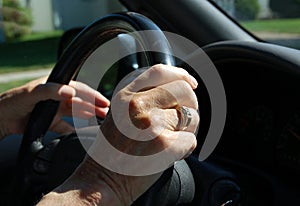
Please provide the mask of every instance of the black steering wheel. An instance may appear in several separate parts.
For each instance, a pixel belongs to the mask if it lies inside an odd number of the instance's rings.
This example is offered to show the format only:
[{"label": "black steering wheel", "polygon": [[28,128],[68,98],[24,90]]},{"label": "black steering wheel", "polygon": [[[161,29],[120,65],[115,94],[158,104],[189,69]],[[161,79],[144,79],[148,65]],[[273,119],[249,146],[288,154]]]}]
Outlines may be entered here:
[{"label": "black steering wheel", "polygon": [[[85,153],[80,147],[75,133],[54,140],[48,144],[44,144],[43,139],[58,109],[59,103],[50,99],[37,104],[32,113],[25,131],[18,158],[18,173],[15,182],[13,195],[18,197],[14,205],[30,205],[39,198],[42,194],[50,190],[66,178],[80,162]],[[118,77],[119,81],[124,75],[135,69],[160,63],[171,65],[175,65],[175,61],[171,55],[171,49],[165,36],[155,24],[147,18],[141,15],[130,12],[109,15],[96,21],[87,27],[75,38],[64,52],[52,71],[47,81],[63,84],[68,84],[72,79],[78,75],[79,71],[86,60],[98,47],[104,44],[108,41],[123,34],[139,31],[154,30],[156,36],[149,37],[143,34],[135,34],[135,40],[140,44],[137,46],[148,48],[142,52],[122,59],[122,71],[118,71]],[[179,184],[186,179],[192,179],[188,166],[184,162],[176,165],[176,167],[185,172],[184,177],[181,177],[181,173],[171,168],[166,171],[160,179],[148,192],[135,203],[137,205],[167,205],[167,202],[174,201],[188,202],[193,198],[194,192],[193,183],[190,184],[188,190],[182,190],[182,186],[178,188],[173,199],[167,195],[171,187],[164,188],[163,186],[168,182],[174,184]],[[57,167],[63,167],[65,163],[56,163],[57,157],[59,152],[64,153],[71,147],[76,147],[79,154],[79,160],[76,160],[68,173],[64,172],[64,176],[56,177],[50,174]],[[153,200],[153,194],[158,192],[160,190],[160,195],[164,202]],[[152,52],[148,49],[153,47],[162,52]],[[48,181],[48,185],[43,188],[42,181]],[[101,89],[101,85],[98,85],[98,89]],[[175,181],[173,175],[176,174]],[[59,175],[60,171],[55,173]]]}]

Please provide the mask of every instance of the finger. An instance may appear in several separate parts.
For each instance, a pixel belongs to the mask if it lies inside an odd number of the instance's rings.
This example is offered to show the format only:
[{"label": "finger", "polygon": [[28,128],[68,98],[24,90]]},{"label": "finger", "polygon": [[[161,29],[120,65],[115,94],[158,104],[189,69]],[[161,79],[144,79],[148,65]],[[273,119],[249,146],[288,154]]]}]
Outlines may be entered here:
[{"label": "finger", "polygon": [[70,108],[66,109],[68,110],[64,109],[64,107],[60,107],[58,111],[59,116],[60,116],[77,117],[83,119],[88,119],[95,116],[95,113],[90,112],[85,110],[78,110],[74,111],[74,110]]},{"label": "finger", "polygon": [[[133,137],[125,136],[116,128],[114,124],[108,124],[105,120],[103,124],[104,131],[103,129],[102,131],[108,142],[120,151],[130,155],[139,156],[146,156],[156,154],[165,150],[169,150],[171,154],[169,157],[178,155],[174,161],[180,159],[191,152],[196,146],[196,141],[195,136],[193,133],[185,131],[172,131],[167,129],[163,129],[158,133],[154,130],[153,133],[147,133],[150,135],[156,137],[154,139],[147,141],[139,141],[139,137],[143,136],[143,132],[141,129],[136,135],[138,138],[133,139]],[[152,128],[156,131],[157,126]]]},{"label": "finger", "polygon": [[96,106],[103,107],[107,107],[110,105],[110,101],[106,98],[100,93],[87,85],[81,82],[71,81],[69,85],[76,89],[76,96],[86,101],[96,105]]},{"label": "finger", "polygon": [[72,99],[69,103],[73,109],[72,109],[76,116],[76,112],[82,113],[84,110],[86,113],[86,114],[90,113],[94,116],[99,116],[97,117],[105,118],[109,109],[108,107],[98,107],[88,102],[82,100],[82,99],[75,97],[76,98],[72,98]]},{"label": "finger", "polygon": [[[165,125],[165,129],[167,129],[171,131],[177,131],[182,130],[183,128],[180,127],[180,123],[181,123],[183,117],[181,115],[176,109],[165,109],[167,110],[163,110],[160,112],[161,120],[160,122],[157,122],[157,117],[154,117],[151,112],[150,115],[151,123],[154,127],[157,124]],[[197,110],[189,108],[189,111],[191,115],[190,117],[191,117],[189,124],[184,128],[184,130],[184,131],[188,132],[195,133],[198,127],[200,119]]]},{"label": "finger", "polygon": [[107,139],[111,144],[119,150],[127,154],[138,156],[146,156],[156,154],[161,152],[167,150],[166,154],[170,157],[161,157],[167,159],[172,158],[172,162],[181,159],[190,154],[196,148],[197,142],[195,135],[193,133],[182,131],[172,131],[166,130],[156,138],[152,140],[147,142],[141,141],[137,141],[127,138]]},{"label": "finger", "polygon": [[172,108],[178,106],[184,106],[192,108],[198,110],[198,104],[196,96],[194,92],[190,86],[183,80],[178,80],[180,81],[175,81],[152,89],[135,94],[131,100],[130,107],[131,105],[133,114],[141,111],[142,110],[149,110],[154,107],[165,109]]},{"label": "finger", "polygon": [[[195,93],[192,89],[186,82],[187,81],[177,80],[179,81],[174,81],[170,83],[159,86],[158,89],[160,89],[165,91],[167,92],[164,92],[166,96],[162,97],[162,93],[161,95],[160,93],[155,91],[156,89],[155,87],[153,90],[155,96],[156,94],[156,98],[160,99],[164,99],[164,101],[159,101],[162,107],[166,108],[174,106],[174,104],[175,103],[170,101],[166,101],[167,99],[165,98],[171,98],[172,95],[174,97],[173,98],[176,102],[175,101],[176,105],[175,106],[184,106],[192,108],[197,110],[198,108],[198,103],[197,98]],[[169,93],[169,95],[166,94]]]},{"label": "finger", "polygon": [[[76,98],[72,98],[71,102],[68,103],[71,104],[72,110],[72,115],[79,117],[82,117],[83,114],[87,115],[86,117],[91,114],[93,115],[91,116],[97,116],[103,118],[105,118],[109,108],[107,107],[99,107],[89,102],[82,100],[81,98],[75,97]],[[89,118],[91,117],[90,115]]]},{"label": "finger", "polygon": [[195,78],[192,76],[185,70],[181,68],[166,65],[160,64],[158,64],[153,66],[140,75],[131,83],[130,83],[128,87],[130,91],[135,92],[139,91],[145,88],[154,87],[169,83],[170,82],[178,80],[183,80],[187,82],[191,87],[192,89],[196,88],[198,84]]},{"label": "finger", "polygon": [[184,131],[171,131],[167,130],[159,137],[165,146],[167,151],[171,153],[169,154],[174,156],[175,160],[179,160],[184,158],[192,153],[192,151],[196,148],[197,144],[197,140],[195,135],[192,133]]},{"label": "finger", "polygon": [[95,90],[94,90],[88,86],[82,83],[77,82],[73,82],[72,84],[73,86],[57,84],[55,83],[51,83],[41,84],[34,88],[32,92],[34,93],[34,94],[31,100],[34,102],[37,102],[45,100],[51,99],[59,101],[65,100],[73,97],[76,95],[97,106],[104,107],[108,107],[110,103],[105,97]]},{"label": "finger", "polygon": [[76,92],[74,88],[70,86],[53,83],[48,83],[44,84],[41,84],[34,88],[32,92],[34,94],[30,96],[31,101],[35,103],[41,101],[50,99],[60,101],[68,99],[74,97],[76,94]]},{"label": "finger", "polygon": [[59,110],[60,114],[64,116],[74,116],[85,119],[90,118],[94,116],[99,116],[97,117],[105,118],[106,115],[109,109],[108,107],[98,107],[94,105],[89,102],[87,102],[78,97],[73,97],[75,98],[70,99],[67,101],[61,103]]}]

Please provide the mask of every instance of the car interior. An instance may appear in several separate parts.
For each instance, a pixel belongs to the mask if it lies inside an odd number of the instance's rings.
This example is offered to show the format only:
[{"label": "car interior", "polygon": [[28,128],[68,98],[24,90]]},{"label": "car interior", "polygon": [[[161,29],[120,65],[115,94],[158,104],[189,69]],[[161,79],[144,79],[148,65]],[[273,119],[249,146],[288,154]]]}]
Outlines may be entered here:
[{"label": "car interior", "polygon": [[[109,65],[101,81],[95,87],[109,99],[117,84],[125,75],[134,70],[158,63],[163,63],[185,68],[200,82],[196,92],[199,104],[200,124],[197,134],[198,145],[195,151],[188,157],[166,170],[159,180],[132,205],[166,205],[214,206],[246,206],[250,205],[265,206],[276,206],[299,205],[300,199],[300,95],[297,91],[300,87],[300,54],[299,50],[273,44],[260,39],[245,29],[223,11],[213,1],[199,0],[119,0],[126,10],[107,15],[85,27],[75,28],[65,32],[60,41],[57,62],[47,81],[67,84],[71,79],[83,77],[93,79],[95,74],[82,73],[89,57],[96,52],[99,47],[119,35],[139,31],[152,30],[157,31],[155,38],[147,38],[147,35],[134,35],[137,47],[152,48],[153,44],[161,51],[139,52],[126,56],[112,65],[107,62],[101,63]],[[33,111],[20,145],[11,140],[3,140],[1,148],[13,148],[9,150],[2,150],[0,176],[2,185],[0,194],[4,205],[33,205],[45,194],[64,181],[80,163],[86,154],[77,133],[60,136],[52,136],[46,133],[58,106],[58,102],[46,101],[38,104]],[[204,78],[196,73],[188,62],[203,59],[203,55],[212,62],[220,78],[224,88],[226,116],[223,124],[219,116],[212,116],[218,112]],[[189,40],[201,49],[200,53],[192,53],[186,52],[184,45],[177,45],[176,49],[187,55],[186,61],[172,56],[172,46],[177,42],[169,42],[162,31],[173,33]],[[209,157],[201,160],[200,156],[209,135],[214,130],[210,128],[218,122],[222,132],[218,143]],[[88,142],[94,134],[89,128],[101,123],[102,119],[97,119],[96,123],[87,122],[87,129],[81,130]],[[120,38],[122,48],[133,49],[127,45],[133,42],[129,38]]]}]

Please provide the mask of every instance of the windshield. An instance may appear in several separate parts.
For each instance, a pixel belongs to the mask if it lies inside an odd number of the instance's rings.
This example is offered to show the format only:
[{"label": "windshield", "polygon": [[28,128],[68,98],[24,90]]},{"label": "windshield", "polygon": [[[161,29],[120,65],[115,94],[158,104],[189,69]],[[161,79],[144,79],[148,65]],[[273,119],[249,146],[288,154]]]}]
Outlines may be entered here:
[{"label": "windshield", "polygon": [[[55,64],[62,51],[82,28],[96,19],[107,14],[124,10],[123,6],[116,0],[100,0],[102,1],[89,0],[0,0],[0,93],[17,86],[22,85],[27,82],[42,76],[48,75]],[[62,38],[63,34],[67,34]]]},{"label": "windshield", "polygon": [[265,41],[298,49],[300,49],[300,0],[212,0],[220,7],[229,15],[242,25],[245,28],[256,36]]}]

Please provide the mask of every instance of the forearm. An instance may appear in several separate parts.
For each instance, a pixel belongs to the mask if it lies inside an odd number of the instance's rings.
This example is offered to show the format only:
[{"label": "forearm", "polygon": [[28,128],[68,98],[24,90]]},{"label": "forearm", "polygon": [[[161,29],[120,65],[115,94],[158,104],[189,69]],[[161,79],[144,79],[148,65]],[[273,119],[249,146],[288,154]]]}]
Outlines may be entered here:
[{"label": "forearm", "polygon": [[141,195],[160,177],[161,173],[147,176],[128,176],[116,173],[113,172],[102,167],[89,157],[87,157],[84,161],[73,174],[73,175],[60,186],[48,194],[44,196],[37,206],[54,206],[58,205],[91,206],[129,206]]},{"label": "forearm", "polygon": [[38,204],[38,206],[59,205],[89,206],[95,206],[93,205],[102,206],[126,206],[131,204],[129,198],[123,197],[119,192],[123,190],[120,187],[116,188],[117,187],[109,184],[110,180],[106,179],[103,174],[103,170],[99,173],[98,169],[99,165],[91,160],[92,159],[87,158],[84,162],[76,171],[72,176],[61,185],[51,192],[43,197],[41,201]]},{"label": "forearm", "polygon": [[43,197],[41,201],[36,205],[39,206],[54,206],[58,205],[60,206],[64,205],[69,206],[69,205],[78,206],[96,206],[94,205],[101,206],[120,206],[122,205],[115,197],[110,194],[112,194],[109,189],[106,185],[99,185],[98,184],[99,188],[87,188],[85,187],[66,190],[66,188],[60,187],[49,193]]},{"label": "forearm", "polygon": [[6,99],[11,97],[12,95],[13,97],[13,90],[9,91],[6,92],[0,94],[0,127],[0,140],[4,138],[6,136],[10,134],[7,125],[7,120],[9,117],[10,116],[6,113],[8,109],[7,107],[6,100]]},{"label": "forearm", "polygon": [[24,85],[23,86],[17,87],[0,94],[0,139],[4,138],[6,136],[13,134],[21,134],[25,125],[25,121],[27,117],[27,116],[30,111],[27,111],[25,114],[22,109],[26,108],[26,102],[29,100],[23,96],[25,96],[30,93],[30,90],[32,90],[32,86]]}]

